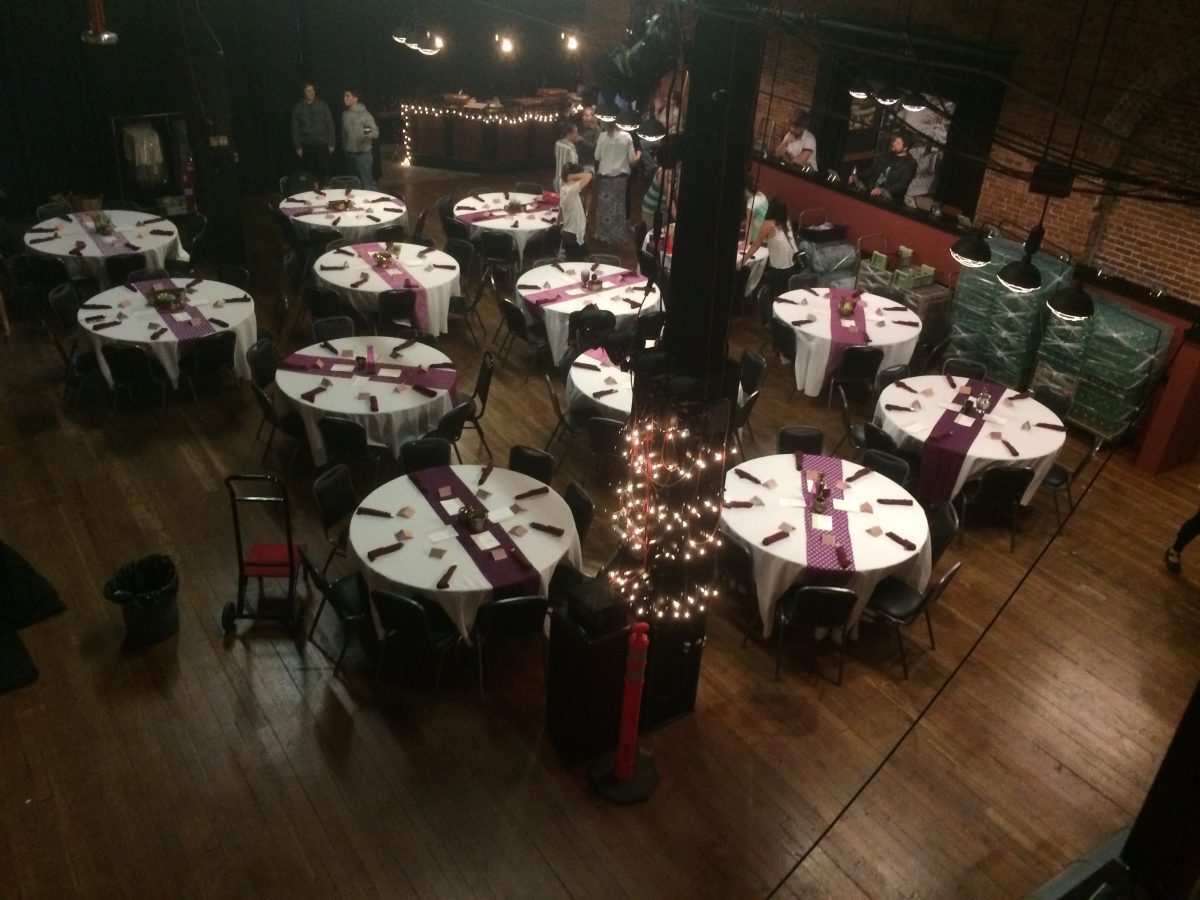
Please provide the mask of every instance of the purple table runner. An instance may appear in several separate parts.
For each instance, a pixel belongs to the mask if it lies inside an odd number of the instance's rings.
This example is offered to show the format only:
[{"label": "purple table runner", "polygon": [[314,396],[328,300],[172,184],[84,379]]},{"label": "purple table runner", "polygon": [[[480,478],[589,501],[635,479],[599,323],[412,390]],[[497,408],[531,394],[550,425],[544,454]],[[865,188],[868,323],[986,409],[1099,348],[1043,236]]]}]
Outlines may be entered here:
[{"label": "purple table runner", "polygon": [[[534,292],[522,293],[522,298],[533,315],[539,318],[543,316],[543,306],[565,301],[586,299],[594,293],[583,287],[579,279],[563,285]],[[638,287],[644,286],[647,282],[647,277],[630,270],[621,270],[601,277],[599,281],[603,286],[602,290]],[[566,291],[582,289],[582,293],[567,295]]]},{"label": "purple table runner", "polygon": [[826,379],[837,369],[848,346],[868,344],[866,332],[864,304],[856,301],[853,315],[854,329],[847,328],[845,321],[838,310],[842,300],[855,298],[856,292],[845,289],[830,288],[828,295],[830,314],[830,336],[831,340],[825,374]]},{"label": "purple table runner", "polygon": [[[213,334],[216,330],[200,310],[186,302],[180,310],[170,311],[160,308],[155,308],[161,319],[179,341],[193,340]],[[155,280],[134,282],[133,287],[149,301],[151,293],[161,290],[179,290],[171,279],[157,279]],[[182,311],[188,312],[193,318],[186,322],[176,320],[173,313]]]},{"label": "purple table runner", "polygon": [[[805,527],[807,543],[806,571],[820,573],[822,583],[832,583],[830,575],[841,575],[845,579],[835,579],[843,584],[854,570],[854,561],[848,514],[844,511],[835,509],[830,505],[825,514],[832,520],[834,537],[837,543],[831,546],[825,543],[822,537],[825,533],[812,528],[812,509],[807,505],[805,509]],[[807,492],[808,472],[816,470],[822,473],[830,490],[830,500],[843,498],[844,492],[837,485],[843,478],[842,460],[838,458],[807,454],[802,456],[801,478]],[[843,549],[847,565],[842,567],[838,557],[837,548],[839,544]]]},{"label": "purple table runner", "polygon": [[[969,428],[955,422],[956,415],[963,414],[961,410],[946,410],[934,424],[922,447],[920,471],[915,491],[922,504],[929,508],[939,506],[950,500],[967,454],[984,425],[983,415],[972,415],[973,423]],[[950,402],[960,407],[967,396],[976,396],[985,391],[997,399],[1003,394],[1004,388],[989,382],[973,379],[960,379],[970,390],[970,394],[957,393]]]},{"label": "purple table runner", "polygon": [[612,364],[607,352],[602,348],[594,348],[584,352],[583,355],[596,360],[603,364]]},{"label": "purple table runner", "polygon": [[518,216],[530,213],[540,213],[558,209],[558,204],[539,200],[528,204],[522,211],[514,214],[506,212],[503,208],[490,210],[470,211],[456,213],[456,218],[465,224],[474,224],[510,216]]},{"label": "purple table runner", "polygon": [[415,324],[420,331],[429,332],[428,299],[426,289],[406,268],[395,256],[386,268],[379,266],[372,257],[372,253],[387,249],[383,243],[353,245],[355,251],[393,290],[411,290],[414,295],[414,312]]},{"label": "purple table runner", "polygon": [[106,237],[95,233],[89,226],[91,222],[91,213],[75,213],[71,216],[80,226],[86,240],[96,247],[103,256],[122,255],[138,252],[130,249],[126,246],[127,238],[122,231],[115,229],[112,235]]},{"label": "purple table runner", "polygon": [[[495,560],[492,551],[480,550],[472,535],[463,531],[456,518],[446,511],[442,501],[453,499],[473,508],[479,508],[482,504],[474,494],[449,467],[436,467],[412,473],[408,476],[443,522],[455,529],[460,544],[495,589],[513,590],[516,595],[539,593],[540,581],[538,574],[500,524],[490,524],[488,530],[499,542],[500,548],[506,552],[502,560]],[[450,487],[450,495],[446,497],[439,496],[442,487]]]},{"label": "purple table runner", "polygon": [[296,371],[305,371],[331,378],[351,378],[357,375],[365,375],[370,381],[394,384],[397,379],[381,377],[380,372],[400,372],[399,382],[410,385],[450,391],[452,401],[456,398],[457,374],[456,369],[440,368],[422,370],[417,367],[400,364],[385,364],[377,362],[365,371],[333,372],[329,367],[336,363],[345,364],[355,362],[351,357],[317,356],[294,352],[280,363],[281,368]]}]

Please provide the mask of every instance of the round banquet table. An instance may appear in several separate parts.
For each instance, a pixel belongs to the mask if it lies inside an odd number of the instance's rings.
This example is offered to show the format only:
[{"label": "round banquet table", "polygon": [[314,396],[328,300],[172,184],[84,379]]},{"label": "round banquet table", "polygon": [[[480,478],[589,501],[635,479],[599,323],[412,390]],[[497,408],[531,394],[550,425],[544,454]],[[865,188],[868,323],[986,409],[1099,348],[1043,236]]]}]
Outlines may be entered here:
[{"label": "round banquet table", "polygon": [[412,289],[416,294],[416,324],[419,330],[436,335],[447,332],[450,299],[460,292],[459,268],[453,257],[441,251],[407,243],[391,245],[393,256],[389,264],[381,266],[372,258],[373,253],[388,250],[390,246],[375,242],[367,242],[331,250],[319,257],[314,266],[319,283],[335,292],[364,316],[369,317],[378,310],[378,294],[390,289]]},{"label": "round banquet table", "polygon": [[[768,262],[769,254],[765,246],[760,247],[743,265],[741,253],[749,246],[739,243],[737,248],[736,259],[737,264],[748,269],[749,273],[744,292],[745,297],[751,296],[759,284]],[[672,263],[672,253],[665,251],[658,253],[658,242],[651,231],[643,241],[643,250],[653,255],[658,255],[659,265],[663,272],[669,275]]]},{"label": "round banquet table", "polygon": [[[367,496],[350,522],[349,545],[371,588],[427,596],[439,604],[468,640],[478,608],[496,596],[546,594],[548,582],[557,564],[564,559],[577,568],[582,565],[581,547],[568,506],[561,496],[527,475],[501,468],[492,468],[481,486],[480,480],[488,469],[477,464],[421,470],[388,482]],[[490,526],[482,535],[472,535],[456,523],[455,513],[470,496],[489,513]],[[533,527],[533,522],[562,531],[556,535]],[[442,579],[453,566],[448,581]]]},{"label": "round banquet table", "polygon": [[[117,255],[142,254],[148,268],[161,268],[168,258],[188,258],[180,245],[178,229],[169,219],[152,213],[123,210],[107,210],[102,212],[72,213],[67,216],[49,219],[29,229],[24,236],[24,244],[29,251],[64,260],[71,278],[95,278],[103,288],[108,286],[104,263],[105,257]],[[93,216],[107,216],[115,230],[109,235],[97,234],[93,224]]]},{"label": "round banquet table", "polygon": [[[326,189],[322,192],[310,191],[289,195],[279,205],[279,212],[290,219],[298,236],[303,238],[314,225],[334,228],[352,242],[368,241],[380,227],[393,224],[407,227],[407,211],[403,200],[379,191],[362,189]],[[342,203],[348,203],[348,209],[336,208]]]},{"label": "round banquet table", "polygon": [[[543,202],[540,196],[526,193],[508,192],[490,192],[482,194],[474,194],[459,201],[454,207],[454,217],[460,222],[470,227],[472,239],[476,237],[480,229],[503,231],[513,236],[522,265],[525,246],[531,237],[545,231],[558,221],[559,209],[557,203]],[[505,211],[505,205],[513,201],[522,203],[522,210],[511,214]]]},{"label": "round banquet table", "polygon": [[[994,383],[956,376],[929,375],[909,377],[886,388],[880,396],[874,419],[905,451],[919,451],[922,458],[916,493],[927,506],[937,506],[957,496],[966,480],[991,466],[1031,467],[1035,475],[1021,502],[1028,505],[1065,442],[1066,429],[1057,415],[1026,392],[1015,391]],[[962,415],[960,406],[968,388],[973,396],[985,390],[991,398],[989,411],[981,415]],[[932,433],[939,437],[930,442]]]},{"label": "round banquet table", "polygon": [[568,408],[575,410],[590,410],[602,416],[623,421],[629,419],[633,403],[633,375],[612,364],[604,350],[599,348],[586,351],[576,358],[567,374],[566,393]]},{"label": "round banquet table", "polygon": [[[359,336],[327,342],[337,353],[318,343],[282,359],[276,373],[276,389],[289,400],[304,421],[315,465],[324,465],[327,456],[317,423],[325,415],[335,415],[354,420],[365,427],[368,440],[388,447],[394,457],[398,458],[400,445],[406,440],[423,435],[436,426],[439,419],[452,408],[457,399],[457,373],[446,354],[419,342],[380,336]],[[362,371],[355,366],[358,356],[368,361]],[[311,391],[323,385],[325,389],[312,395]],[[378,409],[371,410],[371,397]]]},{"label": "round banquet table", "polygon": [[[100,349],[104,343],[138,344],[151,353],[163,368],[173,386],[177,386],[181,344],[228,329],[236,333],[234,360],[236,374],[245,380],[251,377],[245,351],[257,340],[257,327],[253,300],[240,288],[222,282],[198,279],[176,278],[134,282],[130,285],[111,288],[96,295],[81,307],[77,317],[80,329],[95,355],[104,378],[112,386],[112,378]],[[175,312],[154,308],[148,298],[156,291],[165,289],[186,289],[186,306]]]},{"label": "round banquet table", "polygon": [[[543,266],[527,271],[518,278],[517,295],[528,320],[544,322],[553,360],[558,365],[567,351],[570,313],[594,305],[615,315],[617,329],[632,330],[639,314],[656,312],[660,306],[660,290],[638,272],[613,265],[576,262]],[[603,285],[602,290],[594,291],[582,286],[582,279],[589,276],[594,270]]]},{"label": "round banquet table", "polygon": [[[859,597],[851,621],[856,621],[879,582],[891,575],[919,590],[924,590],[931,571],[931,553],[927,519],[921,506],[899,485],[875,471],[854,479],[863,466],[837,458],[804,454],[781,454],[750,459],[727,471],[720,530],[750,551],[765,637],[771,636],[777,600],[787,588],[798,582],[850,587]],[[814,515],[807,506],[815,471],[824,474],[834,500],[824,517]],[[785,531],[786,536],[764,545],[763,540]],[[909,550],[888,533],[913,545]],[[880,500],[900,501],[891,505]]]},{"label": "round banquet table", "polygon": [[880,368],[908,363],[916,346],[921,330],[921,322],[918,316],[900,303],[869,293],[860,294],[854,318],[843,319],[835,309],[836,299],[849,292],[836,290],[831,299],[829,287],[787,291],[776,299],[773,309],[775,318],[792,325],[796,333],[795,378],[796,387],[809,397],[818,397],[828,376],[836,369],[846,346],[862,343],[864,334],[868,345],[884,350]]}]

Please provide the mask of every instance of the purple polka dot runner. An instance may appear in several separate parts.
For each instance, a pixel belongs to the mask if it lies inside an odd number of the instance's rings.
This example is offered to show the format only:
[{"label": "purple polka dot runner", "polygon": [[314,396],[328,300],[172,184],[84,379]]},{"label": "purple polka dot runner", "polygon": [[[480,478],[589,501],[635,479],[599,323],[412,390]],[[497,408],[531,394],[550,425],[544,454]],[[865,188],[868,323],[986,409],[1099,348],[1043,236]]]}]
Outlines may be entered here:
[{"label": "purple polka dot runner", "polygon": [[[408,476],[440,518],[456,530],[459,543],[495,589],[502,589],[515,595],[536,594],[540,588],[540,580],[537,572],[527,560],[501,525],[491,523],[487,529],[499,542],[499,547],[506,552],[502,560],[495,560],[492,551],[481,551],[473,536],[459,525],[456,517],[446,511],[442,501],[453,499],[469,507],[477,508],[482,505],[470,488],[448,467],[436,467],[413,472]],[[442,487],[450,487],[450,496],[440,497]]]},{"label": "purple polka dot runner", "polygon": [[[847,581],[854,568],[854,562],[848,513],[833,508],[832,501],[843,497],[843,490],[836,485],[843,479],[842,459],[834,457],[804,454],[802,458],[801,474],[807,497],[811,498],[807,490],[807,481],[810,472],[821,472],[825,477],[826,484],[830,491],[830,504],[825,514],[832,522],[832,532],[836,542],[833,546],[826,544],[822,536],[828,532],[814,530],[812,526],[812,511],[810,505],[805,508],[805,527],[807,543],[806,570],[811,573],[819,573],[818,581],[827,584],[841,580],[830,576],[844,575]],[[842,549],[846,565],[842,566],[838,552],[839,545]]]},{"label": "purple polka dot runner", "polygon": [[[1001,386],[982,380],[959,378],[959,382],[970,388],[970,394],[958,393],[950,401],[956,408],[942,413],[926,438],[921,453],[921,465],[915,492],[922,504],[928,507],[939,506],[950,500],[967,454],[983,427],[983,415],[965,413],[960,409],[967,396],[977,396],[985,391],[998,401],[1005,389]],[[970,427],[955,423],[955,418],[961,414],[971,415],[973,421]]]},{"label": "purple polka dot runner", "polygon": [[830,311],[830,344],[825,376],[827,378],[838,368],[848,346],[865,345],[867,341],[864,305],[860,302],[855,302],[853,315],[850,320],[855,325],[853,329],[847,327],[847,320],[842,317],[839,307],[843,300],[858,299],[860,292],[839,288],[829,288],[828,299]]},{"label": "purple polka dot runner", "polygon": [[327,206],[297,205],[293,206],[280,206],[279,210],[285,217],[292,218],[321,212],[327,210]]},{"label": "purple polka dot runner", "polygon": [[[178,341],[194,340],[215,333],[216,329],[198,309],[185,301],[182,308],[173,312],[162,308],[156,309],[165,325],[171,330]],[[132,286],[148,300],[154,292],[164,290],[180,290],[171,279],[158,279],[154,280],[134,282]],[[175,313],[186,312],[192,317],[185,322],[174,319]]]},{"label": "purple polka dot runner", "polygon": [[92,229],[92,213],[73,213],[72,217],[80,226],[83,233],[83,238],[93,245],[103,256],[122,255],[130,254],[137,251],[131,250],[127,245],[128,237],[119,230],[114,230],[112,234],[107,236],[97,234]]},{"label": "purple polka dot runner", "polygon": [[354,251],[388,284],[389,288],[396,290],[411,290],[414,295],[414,317],[416,326],[420,331],[429,332],[428,299],[426,290],[395,256],[387,267],[380,267],[370,254],[387,249],[387,245],[379,243],[353,245]]},{"label": "purple polka dot runner", "polygon": [[[586,298],[596,293],[583,286],[580,279],[561,286],[533,292],[523,292],[522,296],[526,306],[535,317],[541,318],[543,313],[542,307],[555,303]],[[644,287],[648,279],[639,273],[623,269],[598,278],[604,290],[639,287]],[[590,274],[586,266],[582,271]]]},{"label": "purple polka dot runner", "polygon": [[[450,391],[452,400],[456,397],[457,371],[452,368],[434,368],[423,370],[417,367],[396,364],[392,365],[380,363],[368,364],[364,370],[354,369],[350,371],[332,371],[332,365],[354,365],[354,359],[350,357],[320,356],[295,353],[282,360],[279,367],[294,371],[304,371],[330,378],[351,378],[357,376],[366,376],[370,381],[393,384],[398,382],[410,385]],[[399,378],[393,377],[399,372]]]}]

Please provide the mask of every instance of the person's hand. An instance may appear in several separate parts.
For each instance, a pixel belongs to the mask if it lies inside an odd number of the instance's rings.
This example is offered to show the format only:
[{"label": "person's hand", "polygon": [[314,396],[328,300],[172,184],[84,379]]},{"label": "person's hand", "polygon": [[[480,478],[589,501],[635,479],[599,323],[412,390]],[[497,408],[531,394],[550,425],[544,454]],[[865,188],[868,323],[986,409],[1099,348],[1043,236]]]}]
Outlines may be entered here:
[{"label": "person's hand", "polygon": [[883,191],[880,187],[875,187],[870,190],[869,195],[877,198],[883,195]]},{"label": "person's hand", "polygon": [[303,156],[303,148],[296,148],[296,154],[299,158]]},{"label": "person's hand", "polygon": [[335,148],[332,144],[327,147],[329,153],[331,154],[334,152]]}]

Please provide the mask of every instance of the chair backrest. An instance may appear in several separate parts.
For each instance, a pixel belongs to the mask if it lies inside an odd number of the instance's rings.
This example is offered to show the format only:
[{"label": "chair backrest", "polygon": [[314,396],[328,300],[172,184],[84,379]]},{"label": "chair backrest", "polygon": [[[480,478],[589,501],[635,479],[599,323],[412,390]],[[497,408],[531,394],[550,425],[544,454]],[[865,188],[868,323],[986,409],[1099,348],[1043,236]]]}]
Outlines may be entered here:
[{"label": "chair backrest", "polygon": [[448,219],[453,220],[455,201],[451,195],[443,195],[436,200],[434,206],[443,222]]},{"label": "chair backrest", "polygon": [[389,637],[398,637],[424,647],[432,647],[434,642],[428,612],[425,606],[413,598],[389,591],[374,589],[371,593],[371,602],[385,635]]},{"label": "chair backrest", "polygon": [[595,504],[593,500],[583,487],[573,480],[567,486],[563,496],[571,512],[581,545],[585,542],[595,511]]},{"label": "chair backrest", "polygon": [[353,513],[357,505],[352,476],[349,468],[344,464],[336,464],[317,476],[313,484],[313,497],[323,529],[328,533],[330,528]]},{"label": "chair backrest", "polygon": [[218,264],[215,269],[215,280],[233,285],[245,291],[250,291],[250,276],[248,271],[245,267],[229,264]]},{"label": "chair backrest", "polygon": [[547,485],[552,483],[556,465],[555,457],[550,453],[524,445],[513,445],[510,449],[508,459],[507,468],[525,474]]},{"label": "chair backrest", "polygon": [[800,289],[814,286],[815,280],[812,273],[802,273],[791,275],[788,280],[788,284],[787,288],[789,292]]},{"label": "chair backrest", "polygon": [[253,343],[246,351],[246,358],[254,383],[262,389],[274,383],[278,364],[278,356],[275,345],[270,337],[262,337]]},{"label": "chair backrest", "polygon": [[233,369],[237,336],[233,330],[226,330],[184,343],[180,358],[180,369],[194,375]]},{"label": "chair backrest", "polygon": [[140,346],[103,343],[100,348],[106,364],[115,382],[132,382],[149,381],[154,377],[149,356]]},{"label": "chair backrest", "polygon": [[928,587],[916,612],[917,616],[922,613],[939,599],[963,565],[963,561],[958,561],[935,582]]},{"label": "chair backrest", "polygon": [[741,389],[745,395],[757,392],[761,388],[767,373],[767,363],[761,355],[751,349],[744,349],[739,362],[739,377]]},{"label": "chair backrest", "polygon": [[471,230],[469,226],[455,218],[451,217],[442,220],[443,231],[447,239],[454,239],[469,240],[471,236]]},{"label": "chair backrest", "polygon": [[394,224],[389,224],[376,229],[374,236],[374,240],[380,243],[386,244],[401,243],[407,239],[408,235],[406,230],[402,225]]},{"label": "chair backrest", "polygon": [[331,341],[337,339],[355,336],[354,320],[348,316],[338,315],[315,319],[313,323],[313,334],[315,342]]},{"label": "chair backrest", "polygon": [[266,393],[264,389],[255,381],[251,381],[250,385],[251,391],[265,421],[272,425],[277,427],[279,423],[279,415],[271,399]]},{"label": "chair backrest", "polygon": [[867,422],[863,425],[866,441],[866,448],[883,452],[894,455],[898,454],[898,447],[894,439],[883,429],[872,422]]},{"label": "chair backrest", "polygon": [[661,311],[639,313],[636,319],[635,333],[639,341],[659,341],[666,319],[666,313]]},{"label": "chair backrest", "polygon": [[331,289],[306,285],[304,289],[304,302],[313,321],[342,315],[341,301],[338,295]]},{"label": "chair backrest", "polygon": [[285,196],[312,190],[315,180],[314,176],[306,172],[299,172],[282,176],[279,180],[279,192]]},{"label": "chair backrest", "polygon": [[633,230],[633,243],[635,248],[640,251],[644,246],[646,234],[648,233],[649,227],[644,220],[640,220],[635,223]]},{"label": "chair backrest", "polygon": [[839,378],[848,379],[862,379],[873,383],[883,358],[883,351],[881,347],[856,345],[846,348],[837,371]]},{"label": "chair backrest", "polygon": [[525,181],[519,181],[514,185],[513,192],[520,193],[534,194],[540,196],[544,191],[542,184]]},{"label": "chair backrest", "polygon": [[528,342],[531,338],[523,311],[510,300],[504,299],[501,302],[501,309],[505,325],[518,337]]},{"label": "chair backrest", "polygon": [[127,253],[109,256],[104,257],[104,266],[109,285],[114,286],[125,284],[131,274],[135,271],[147,268],[145,256],[140,253]]},{"label": "chair backrest", "polygon": [[847,435],[853,436],[855,424],[852,420],[849,405],[843,385],[835,385],[834,391],[838,399],[841,415],[843,427]]},{"label": "chair backrest", "polygon": [[475,632],[478,637],[488,639],[510,638],[543,633],[548,606],[547,598],[534,595],[496,599],[479,608],[475,621]]},{"label": "chair backrest", "polygon": [[760,391],[755,391],[747,396],[741,404],[736,404],[732,407],[734,416],[733,421],[735,431],[742,428],[747,424],[760,396]]},{"label": "chair backrest", "polygon": [[1072,398],[1048,385],[1040,385],[1033,391],[1033,398],[1045,406],[1061,419],[1067,416],[1072,405]]},{"label": "chair backrest", "polygon": [[931,548],[931,562],[935,565],[941,556],[951,543],[958,532],[960,523],[957,511],[953,503],[947,502],[928,514]]},{"label": "chair backrest", "polygon": [[369,448],[366,431],[363,425],[355,421],[337,416],[324,416],[318,420],[317,426],[330,459],[365,459],[369,457]]},{"label": "chair backrest", "polygon": [[587,350],[602,347],[606,337],[616,329],[616,316],[612,311],[593,306],[588,306],[579,310],[577,342],[581,350]]},{"label": "chair backrest", "polygon": [[390,289],[378,293],[378,327],[381,334],[389,333],[397,327],[411,327],[415,320],[416,294],[410,289]]},{"label": "chair backrest", "polygon": [[46,203],[37,206],[35,216],[38,222],[55,217],[69,217],[73,211],[70,203],[65,201],[54,201]]},{"label": "chair backrest", "polygon": [[345,190],[346,189],[360,189],[362,185],[359,177],[351,175],[340,175],[331,177],[328,186],[333,189]]},{"label": "chair backrest", "polygon": [[64,261],[59,258],[32,254],[25,257],[30,273],[42,291],[47,292],[55,286],[70,281],[70,276]]},{"label": "chair backrest", "polygon": [[824,442],[824,434],[821,429],[810,426],[793,425],[780,428],[777,439],[777,453],[803,453],[819,455],[823,452]]},{"label": "chair backrest", "polygon": [[652,280],[656,278],[658,274],[658,261],[655,255],[644,250],[639,246],[637,250],[638,267],[641,274]]},{"label": "chair backrest", "polygon": [[483,353],[472,396],[476,403],[474,414],[475,418],[481,417],[485,411],[496,366],[496,360],[494,354],[489,350]]},{"label": "chair backrest", "polygon": [[412,231],[413,237],[418,237],[423,235],[425,223],[426,223],[429,209],[425,207],[420,213],[417,218]]},{"label": "chair backrest", "polygon": [[901,485],[905,483],[909,476],[909,465],[904,459],[881,450],[867,449],[863,454],[862,463],[868,467]]},{"label": "chair backrest", "polygon": [[78,315],[82,302],[75,287],[71,282],[67,281],[55,286],[49,291],[47,302],[50,315],[47,324],[53,326],[53,330],[59,333],[64,334],[71,332],[76,328]]},{"label": "chair backrest", "polygon": [[440,437],[423,437],[405,441],[400,448],[400,460],[402,471],[408,473],[429,468],[450,466],[452,448],[449,441]]},{"label": "chair backrest", "polygon": [[770,335],[774,348],[780,357],[788,362],[794,361],[796,351],[796,335],[794,326],[773,316],[769,320]]},{"label": "chair backrest", "polygon": [[894,382],[908,377],[911,373],[908,364],[899,364],[879,369],[875,378],[875,391],[877,395]]},{"label": "chair backrest", "polygon": [[1028,488],[1034,475],[1032,468],[1009,468],[994,467],[986,469],[979,481],[979,489],[972,499],[972,505],[978,504],[986,506],[993,506],[1008,509],[1018,502]]},{"label": "chair backrest", "polygon": [[456,443],[461,437],[465,423],[469,420],[473,407],[473,402],[468,398],[454,406],[439,419],[437,426],[426,435],[430,437],[440,437],[452,443]]},{"label": "chair backrest", "polygon": [[316,587],[318,591],[333,609],[343,623],[351,623],[367,614],[369,610],[368,603],[369,589],[360,570],[342,576],[331,584],[306,552],[301,551],[302,566],[306,576]]},{"label": "chair backrest", "polygon": [[464,279],[469,275],[473,263],[475,252],[474,245],[468,240],[457,238],[447,238],[443,251],[453,258],[459,267],[460,276]]},{"label": "chair backrest", "polygon": [[566,429],[567,425],[565,415],[556,389],[548,373],[544,375],[547,392],[556,421],[556,424]]},{"label": "chair backrest", "polygon": [[600,264],[616,266],[621,266],[622,262],[621,258],[615,254],[595,253],[587,255],[587,262],[595,264]]},{"label": "chair backrest", "polygon": [[846,627],[857,603],[857,594],[849,588],[812,585],[798,585],[790,588],[780,598],[778,604],[779,616],[787,625],[803,625],[818,628]]},{"label": "chair backrest", "polygon": [[515,265],[519,256],[515,240],[509,232],[493,230],[483,230],[480,235],[480,253],[487,264]]},{"label": "chair backrest", "polygon": [[944,360],[942,366],[942,373],[948,375],[979,379],[985,379],[988,371],[983,363],[961,357],[951,357]]}]

